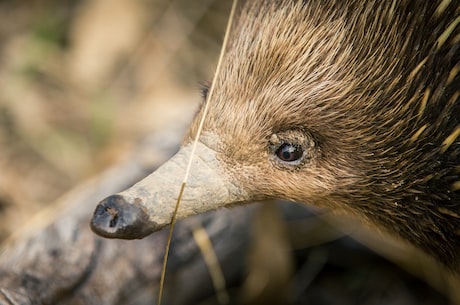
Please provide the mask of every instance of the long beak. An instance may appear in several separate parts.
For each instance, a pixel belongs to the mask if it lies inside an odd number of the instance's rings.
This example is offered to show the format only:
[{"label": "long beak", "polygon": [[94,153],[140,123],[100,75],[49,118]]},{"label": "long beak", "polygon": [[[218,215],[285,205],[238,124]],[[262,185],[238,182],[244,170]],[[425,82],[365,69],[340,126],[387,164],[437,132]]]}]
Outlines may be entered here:
[{"label": "long beak", "polygon": [[[170,224],[175,208],[178,195],[184,178],[185,172],[191,153],[192,145],[188,144],[180,149],[178,153],[153,173],[130,188],[120,193],[108,197],[98,204],[91,221],[91,229],[96,233],[104,237],[130,239],[142,238]],[[246,201],[249,199],[247,193],[225,172],[221,163],[216,159],[216,152],[199,141],[192,161],[192,165],[177,214],[177,219],[216,209],[233,203]]]}]

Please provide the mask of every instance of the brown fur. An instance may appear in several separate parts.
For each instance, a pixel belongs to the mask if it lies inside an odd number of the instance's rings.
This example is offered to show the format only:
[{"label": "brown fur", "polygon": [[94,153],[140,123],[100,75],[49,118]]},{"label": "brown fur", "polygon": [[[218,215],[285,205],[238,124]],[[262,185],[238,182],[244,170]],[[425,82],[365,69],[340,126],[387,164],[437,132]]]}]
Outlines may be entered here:
[{"label": "brown fur", "polygon": [[[204,127],[204,132],[218,135],[219,143],[213,147],[231,175],[242,184],[257,199],[280,197],[349,212],[362,217],[402,237],[433,255],[452,269],[460,270],[460,137],[457,132],[460,127],[460,16],[459,1],[404,0],[400,1],[325,0],[285,1],[246,1],[242,6],[232,32],[222,69],[215,84],[215,92]],[[286,164],[275,158],[272,141],[276,138],[301,144],[306,150],[305,159],[298,164]],[[199,112],[185,141],[189,141],[196,132],[201,113]]]}]

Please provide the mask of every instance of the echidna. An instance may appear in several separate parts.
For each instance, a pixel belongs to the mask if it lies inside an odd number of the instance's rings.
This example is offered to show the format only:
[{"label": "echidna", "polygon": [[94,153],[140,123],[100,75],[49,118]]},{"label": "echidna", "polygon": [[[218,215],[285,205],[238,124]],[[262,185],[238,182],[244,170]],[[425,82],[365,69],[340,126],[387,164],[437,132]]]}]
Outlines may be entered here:
[{"label": "echidna", "polygon": [[[408,241],[432,255],[452,270],[460,271],[460,5],[458,0],[409,0],[387,1],[339,0],[258,0],[244,2],[239,10],[223,60],[222,68],[214,83],[214,92],[195,155],[190,176],[178,214],[178,218],[239,203],[275,198],[283,198],[352,214]],[[104,237],[141,238],[170,223],[186,165],[191,152],[191,143],[203,113],[203,106],[198,112],[178,154],[148,177],[126,191],[103,200],[96,209],[90,227]]]}]

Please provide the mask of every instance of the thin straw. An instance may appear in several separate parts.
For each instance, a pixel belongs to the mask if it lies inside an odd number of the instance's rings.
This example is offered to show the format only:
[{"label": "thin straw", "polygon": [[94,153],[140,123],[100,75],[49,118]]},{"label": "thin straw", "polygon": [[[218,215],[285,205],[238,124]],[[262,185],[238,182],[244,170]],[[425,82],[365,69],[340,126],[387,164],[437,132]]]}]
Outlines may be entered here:
[{"label": "thin straw", "polygon": [[223,56],[227,46],[230,29],[231,29],[236,9],[238,0],[234,0],[232,6],[228,21],[224,39],[218,62],[216,70],[209,93],[207,101],[204,106],[203,113],[193,144],[192,149],[182,184],[179,193],[176,203],[175,209],[171,220],[168,238],[166,244],[164,257],[161,276],[160,281],[160,285],[157,305],[161,305],[162,300],[164,284],[166,269],[167,262],[169,254],[170,246],[172,235],[176,221],[176,217],[177,213],[180,203],[188,178],[191,166],[193,157],[195,153],[198,141],[202,131],[204,123],[208,110],[210,104],[212,100],[214,90],[214,86],[222,64],[223,60]]}]

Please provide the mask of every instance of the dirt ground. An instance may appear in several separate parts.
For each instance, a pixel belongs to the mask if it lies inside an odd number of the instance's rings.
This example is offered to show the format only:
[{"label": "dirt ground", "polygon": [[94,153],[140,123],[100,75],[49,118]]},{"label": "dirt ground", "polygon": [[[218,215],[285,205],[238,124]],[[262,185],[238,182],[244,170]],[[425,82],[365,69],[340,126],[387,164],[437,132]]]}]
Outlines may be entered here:
[{"label": "dirt ground", "polygon": [[[231,2],[211,0],[109,0],[46,0],[26,1],[0,0],[0,242],[21,226],[27,226],[27,221],[40,210],[51,205],[69,190],[108,167],[126,158],[135,146],[150,133],[163,130],[183,130],[192,117],[201,98],[200,88],[213,74]],[[300,241],[293,251],[295,276],[299,284],[296,304],[445,304],[446,300],[439,292],[384,258],[382,253],[376,255],[349,238],[338,237],[326,229],[323,239],[307,246]],[[301,239],[297,222],[290,223],[291,240]]]}]

